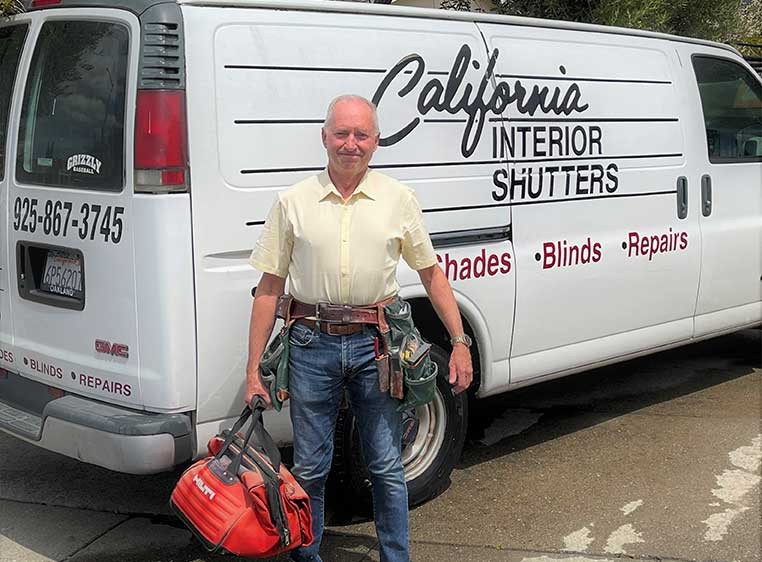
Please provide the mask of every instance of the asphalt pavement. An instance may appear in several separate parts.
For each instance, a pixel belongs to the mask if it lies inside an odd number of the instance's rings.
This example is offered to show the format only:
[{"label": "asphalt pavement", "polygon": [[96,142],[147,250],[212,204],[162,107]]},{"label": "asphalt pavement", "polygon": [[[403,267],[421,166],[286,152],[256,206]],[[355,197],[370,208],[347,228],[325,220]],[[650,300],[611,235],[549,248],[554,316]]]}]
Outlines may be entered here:
[{"label": "asphalt pavement", "polygon": [[[588,562],[620,559],[719,562],[762,562],[762,517],[760,511],[760,464],[762,460],[762,330],[746,331],[531,387],[473,403],[469,439],[447,492],[411,512],[412,557],[415,562]],[[49,453],[0,433],[0,562],[64,561],[69,562],[236,562],[233,555],[209,554],[169,512],[167,501],[179,473],[139,477],[119,474]],[[379,560],[372,523],[358,518],[342,522],[336,517],[328,531],[323,551],[324,562],[363,562]]]}]

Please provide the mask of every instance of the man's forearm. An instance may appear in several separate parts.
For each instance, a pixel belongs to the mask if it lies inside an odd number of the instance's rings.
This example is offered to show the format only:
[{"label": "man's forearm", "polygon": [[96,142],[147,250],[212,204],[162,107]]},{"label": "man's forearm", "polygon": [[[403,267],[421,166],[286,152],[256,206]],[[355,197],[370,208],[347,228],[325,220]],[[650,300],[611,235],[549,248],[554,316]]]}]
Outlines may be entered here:
[{"label": "man's forearm", "polygon": [[247,372],[258,366],[266,344],[269,338],[275,322],[275,311],[277,303],[277,298],[269,295],[255,298],[252,305],[249,333],[249,349],[247,367]]},{"label": "man's forearm", "polygon": [[[446,277],[440,267],[435,265],[418,272],[431,302],[438,316],[445,326],[451,337],[459,336],[464,334],[460,312],[452,290]],[[470,352],[467,345],[459,345],[455,344],[452,350],[449,363],[449,381],[453,386],[453,390],[456,394],[465,391],[473,381],[473,370]]]},{"label": "man's forearm", "polygon": [[278,297],[283,294],[285,280],[271,275],[265,274],[257,288],[252,305],[249,330],[249,349],[247,365],[247,373],[252,374],[256,371],[275,322],[275,315]]}]

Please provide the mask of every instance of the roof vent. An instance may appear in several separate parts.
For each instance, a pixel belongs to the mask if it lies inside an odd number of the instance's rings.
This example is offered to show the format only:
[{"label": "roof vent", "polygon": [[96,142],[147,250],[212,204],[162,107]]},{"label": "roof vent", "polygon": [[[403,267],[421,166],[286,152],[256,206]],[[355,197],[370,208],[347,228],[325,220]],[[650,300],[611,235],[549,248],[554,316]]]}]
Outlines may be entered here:
[{"label": "roof vent", "polygon": [[185,85],[184,50],[181,15],[177,4],[159,4],[148,10],[141,17],[141,51],[139,80],[141,89],[183,89]]}]

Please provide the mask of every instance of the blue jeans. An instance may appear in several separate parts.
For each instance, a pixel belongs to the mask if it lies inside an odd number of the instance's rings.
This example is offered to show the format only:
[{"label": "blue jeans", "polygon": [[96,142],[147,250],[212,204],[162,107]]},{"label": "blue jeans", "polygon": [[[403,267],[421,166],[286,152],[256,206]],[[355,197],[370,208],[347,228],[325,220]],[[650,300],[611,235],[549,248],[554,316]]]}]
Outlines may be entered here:
[{"label": "blue jeans", "polygon": [[310,497],[313,519],[314,542],[311,546],[295,549],[290,556],[297,562],[322,562],[319,552],[324,526],[324,490],[332,459],[336,418],[346,387],[359,432],[365,461],[371,480],[375,522],[381,562],[409,562],[409,530],[407,492],[401,456],[401,415],[395,410],[399,402],[379,390],[374,347],[374,332],[368,329],[348,336],[332,336],[296,322],[291,328],[289,365],[290,375],[289,386],[291,398],[290,409],[294,435],[294,475]]}]

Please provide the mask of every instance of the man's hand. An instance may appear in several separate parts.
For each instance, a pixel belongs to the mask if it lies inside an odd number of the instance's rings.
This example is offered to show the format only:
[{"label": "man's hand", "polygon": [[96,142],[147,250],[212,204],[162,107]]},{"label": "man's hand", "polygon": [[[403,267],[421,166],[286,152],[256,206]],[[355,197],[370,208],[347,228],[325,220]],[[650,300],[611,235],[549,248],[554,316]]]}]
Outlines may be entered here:
[{"label": "man's hand", "polygon": [[461,343],[456,343],[453,348],[450,356],[449,367],[450,371],[449,376],[449,381],[453,388],[455,394],[459,394],[468,388],[472,382],[473,372],[471,357],[469,348]]},{"label": "man's hand", "polygon": [[272,405],[269,388],[264,383],[262,380],[259,368],[257,367],[252,370],[247,370],[247,381],[245,397],[245,402],[249,406],[254,395],[260,396],[265,403],[267,409],[271,409]]}]

